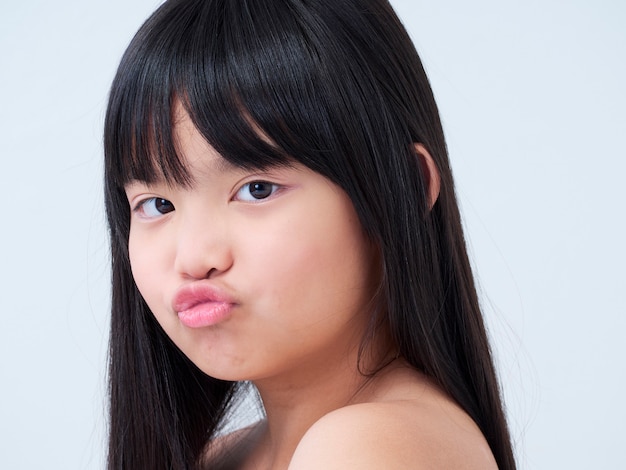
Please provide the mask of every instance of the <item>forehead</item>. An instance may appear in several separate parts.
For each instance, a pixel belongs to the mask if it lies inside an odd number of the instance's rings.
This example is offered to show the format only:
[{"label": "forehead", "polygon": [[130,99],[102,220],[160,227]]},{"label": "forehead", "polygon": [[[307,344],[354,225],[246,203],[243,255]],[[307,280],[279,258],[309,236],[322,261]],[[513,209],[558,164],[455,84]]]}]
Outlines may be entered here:
[{"label": "forehead", "polygon": [[177,152],[182,163],[189,173],[193,183],[194,175],[206,175],[218,172],[232,171],[236,167],[224,158],[211,146],[197,128],[189,114],[179,101],[173,109],[173,126],[172,133]]}]

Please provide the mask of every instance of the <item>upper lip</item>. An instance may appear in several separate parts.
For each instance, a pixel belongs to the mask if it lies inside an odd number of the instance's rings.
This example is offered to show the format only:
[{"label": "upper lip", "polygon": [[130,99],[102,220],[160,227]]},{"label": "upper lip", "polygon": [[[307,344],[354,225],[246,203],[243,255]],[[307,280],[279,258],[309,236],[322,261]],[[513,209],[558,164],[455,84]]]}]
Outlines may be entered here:
[{"label": "upper lip", "polygon": [[227,294],[224,290],[214,285],[201,282],[197,282],[186,285],[179,288],[174,297],[172,304],[174,311],[179,312],[187,310],[197,305],[208,302],[216,302],[234,304],[235,302],[231,296]]}]

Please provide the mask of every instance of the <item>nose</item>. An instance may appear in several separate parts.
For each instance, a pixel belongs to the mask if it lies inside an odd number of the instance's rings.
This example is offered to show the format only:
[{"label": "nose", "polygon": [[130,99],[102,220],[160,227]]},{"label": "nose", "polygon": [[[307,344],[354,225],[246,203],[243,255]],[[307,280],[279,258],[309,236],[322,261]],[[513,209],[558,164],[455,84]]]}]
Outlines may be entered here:
[{"label": "nose", "polygon": [[175,263],[175,269],[182,277],[196,279],[204,279],[217,276],[229,270],[233,263],[232,248],[226,224],[215,217],[195,215],[183,218],[178,228],[177,236]]}]

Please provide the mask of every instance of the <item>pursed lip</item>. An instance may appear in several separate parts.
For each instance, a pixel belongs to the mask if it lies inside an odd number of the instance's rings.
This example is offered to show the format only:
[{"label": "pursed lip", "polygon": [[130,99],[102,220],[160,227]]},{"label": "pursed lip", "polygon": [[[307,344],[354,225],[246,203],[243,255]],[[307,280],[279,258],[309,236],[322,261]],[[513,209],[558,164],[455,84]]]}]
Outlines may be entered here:
[{"label": "pursed lip", "polygon": [[233,298],[220,289],[212,285],[205,283],[198,282],[181,287],[175,294],[172,305],[174,311],[179,312],[187,310],[201,303],[214,302],[232,304],[236,303]]},{"label": "pursed lip", "polygon": [[176,292],[172,303],[172,307],[179,317],[179,318],[186,326],[195,327],[209,326],[217,323],[226,318],[237,303],[232,297],[223,290],[209,283],[203,282],[196,282],[182,287]]}]

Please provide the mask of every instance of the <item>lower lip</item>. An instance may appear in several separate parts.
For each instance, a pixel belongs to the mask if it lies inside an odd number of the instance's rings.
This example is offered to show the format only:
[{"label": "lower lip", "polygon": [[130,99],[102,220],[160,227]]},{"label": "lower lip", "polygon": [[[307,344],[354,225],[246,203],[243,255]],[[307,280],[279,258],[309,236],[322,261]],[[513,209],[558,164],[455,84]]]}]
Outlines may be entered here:
[{"label": "lower lip", "polygon": [[204,302],[184,311],[178,312],[178,316],[182,324],[190,328],[202,328],[218,324],[230,316],[233,306],[234,305],[226,302]]}]

